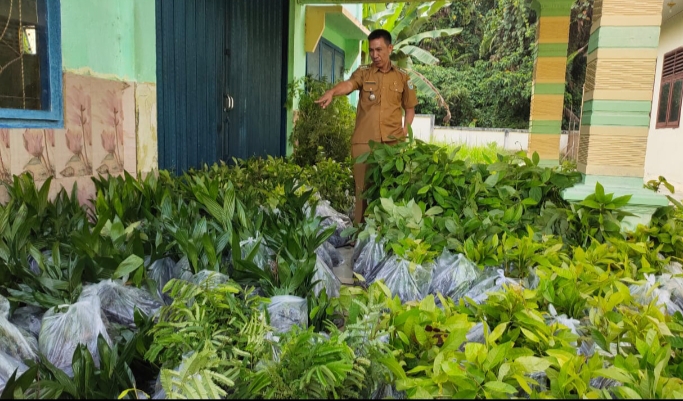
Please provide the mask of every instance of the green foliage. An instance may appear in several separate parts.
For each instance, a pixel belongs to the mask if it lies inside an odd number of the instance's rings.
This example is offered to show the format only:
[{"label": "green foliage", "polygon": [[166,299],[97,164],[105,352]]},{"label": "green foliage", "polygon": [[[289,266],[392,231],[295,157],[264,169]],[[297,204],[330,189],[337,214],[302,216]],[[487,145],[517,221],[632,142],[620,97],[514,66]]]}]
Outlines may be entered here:
[{"label": "green foliage", "polygon": [[371,366],[371,361],[364,357],[356,356],[355,352],[345,341],[348,335],[331,326],[329,339],[322,335],[314,333],[312,328],[305,331],[296,328],[279,339],[279,349],[276,358],[266,360],[262,369],[254,375],[267,381],[268,385],[256,392],[251,393],[254,398],[300,399],[331,399],[358,398],[365,387],[365,377]]},{"label": "green foliage", "polygon": [[278,204],[277,211],[267,212],[264,216],[264,237],[267,245],[275,254],[275,268],[270,269],[255,265],[249,261],[242,260],[239,244],[235,239],[233,243],[233,258],[239,282],[247,284],[258,284],[267,296],[292,295],[307,298],[316,283],[313,279],[317,257],[315,250],[319,247],[334,233],[335,227],[331,226],[321,230],[320,226],[323,219],[315,214],[315,205],[312,201],[312,190],[304,190],[300,185],[290,181],[285,184],[283,201]]},{"label": "green foliage", "polygon": [[233,368],[250,369],[255,362],[252,357],[261,351],[263,344],[263,338],[267,329],[264,319],[258,308],[261,302],[260,297],[253,295],[253,289],[243,289],[236,285],[230,283],[213,287],[202,286],[174,279],[165,286],[173,298],[173,303],[161,309],[158,322],[149,332],[153,339],[153,344],[146,352],[145,359],[168,369],[179,367],[185,355],[194,351],[209,350],[225,363],[213,368],[217,373],[226,374]]},{"label": "green foliage", "polygon": [[95,363],[91,354],[85,345],[80,344],[74,352],[72,363],[73,377],[68,376],[65,372],[51,364],[45,357],[41,356],[39,362],[29,361],[29,369],[5,390],[17,398],[36,399],[106,399],[115,397],[124,390],[130,388],[135,388],[135,378],[125,357],[131,353],[119,353],[119,346],[115,343],[111,348],[100,334],[97,340],[97,346],[99,358],[99,368]]},{"label": "green foliage", "polygon": [[[478,60],[467,67],[421,66],[413,67],[439,88],[452,116],[451,122],[441,125],[483,127],[503,127],[513,129],[528,129],[533,68],[532,59],[526,59],[518,65],[507,57],[494,62]],[[433,96],[420,92],[418,96],[419,103],[415,110],[419,114],[435,114],[436,120],[442,122],[446,116],[444,111]]]},{"label": "green foliage", "polygon": [[567,205],[560,195],[561,191],[577,183],[580,176],[576,173],[568,173],[538,166],[538,155],[534,155],[532,160],[522,153],[499,156],[489,164],[470,164],[456,158],[458,149],[449,150],[438,146],[416,141],[392,146],[374,144],[366,160],[369,166],[373,184],[365,195],[369,200],[369,211],[374,212],[384,199],[390,198],[397,202],[415,202],[425,213],[431,210],[433,223],[426,223],[438,234],[430,241],[434,252],[440,253],[444,246],[473,258],[467,248],[473,248],[478,241],[492,241],[494,236],[504,233],[524,235],[528,226],[533,224],[542,207],[549,201]]},{"label": "green foliage", "polygon": [[[202,351],[191,355],[181,364],[178,371],[167,369],[162,369],[160,375],[160,380],[167,399],[221,399],[228,394],[219,384],[223,386],[230,387],[234,386],[234,380],[223,374],[215,372],[223,370],[221,366],[227,363],[219,359],[209,348]],[[238,369],[232,368],[233,377],[238,373]]]},{"label": "green foliage", "polygon": [[332,86],[324,82],[320,82],[307,77],[295,81],[289,84],[288,104],[293,104],[294,100],[298,100],[298,116],[289,140],[294,147],[292,158],[295,163],[301,166],[311,166],[328,158],[340,163],[346,161],[351,155],[351,139],[355,126],[355,109],[350,103],[347,97],[336,98],[329,107],[323,108],[315,102]]}]

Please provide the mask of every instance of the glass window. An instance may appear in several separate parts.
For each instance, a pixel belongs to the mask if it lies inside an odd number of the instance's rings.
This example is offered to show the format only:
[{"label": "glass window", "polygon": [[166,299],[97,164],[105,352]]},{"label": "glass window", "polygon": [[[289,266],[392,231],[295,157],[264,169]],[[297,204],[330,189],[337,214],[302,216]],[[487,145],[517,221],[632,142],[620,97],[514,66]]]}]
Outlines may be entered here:
[{"label": "glass window", "polygon": [[321,78],[328,82],[334,82],[334,49],[328,45],[323,43],[322,46],[322,58],[321,75],[320,73]]},{"label": "glass window", "polygon": [[344,79],[345,63],[344,56],[344,52],[323,38],[322,38],[315,50],[315,52],[307,53],[306,60],[306,74],[318,80],[324,80],[331,83],[340,81]]},{"label": "glass window", "polygon": [[671,83],[667,83],[662,86],[660,91],[659,106],[657,122],[666,124],[667,119],[668,103],[670,92]]},{"label": "glass window", "polygon": [[59,127],[63,121],[61,91],[61,70],[59,6],[59,0],[0,0],[0,127]]},{"label": "glass window", "polygon": [[683,79],[675,82],[673,86],[673,91],[671,97],[671,103],[668,122],[671,123],[675,123],[680,121],[681,108],[683,93]]}]

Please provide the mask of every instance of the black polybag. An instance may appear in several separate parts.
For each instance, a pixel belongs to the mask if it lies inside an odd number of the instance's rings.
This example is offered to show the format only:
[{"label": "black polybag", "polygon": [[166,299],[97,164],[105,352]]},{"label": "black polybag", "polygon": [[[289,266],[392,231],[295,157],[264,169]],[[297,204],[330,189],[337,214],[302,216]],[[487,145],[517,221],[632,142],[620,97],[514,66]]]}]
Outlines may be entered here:
[{"label": "black polybag", "polygon": [[321,224],[321,231],[332,225],[336,227],[334,232],[327,241],[336,248],[345,246],[349,243],[350,238],[342,236],[342,232],[346,229],[352,226],[352,222],[348,216],[335,210],[327,200],[321,200],[316,204],[315,216],[325,217]]},{"label": "black polybag", "polygon": [[[186,256],[176,263],[173,259],[167,257],[154,261],[148,268],[148,277],[157,283],[157,297],[162,300],[167,305],[172,303],[172,298],[167,294],[162,291],[164,287],[171,279],[179,279],[187,281],[190,281],[193,275],[189,261]],[[145,265],[149,265],[149,257],[147,257],[145,261]]]},{"label": "black polybag", "polygon": [[78,300],[83,300],[89,297],[97,297],[100,302],[100,306],[106,317],[111,321],[131,328],[135,328],[134,312],[136,307],[147,316],[152,316],[162,307],[161,303],[156,300],[145,290],[135,287],[122,285],[119,281],[105,280],[95,284],[90,284],[85,286]]}]

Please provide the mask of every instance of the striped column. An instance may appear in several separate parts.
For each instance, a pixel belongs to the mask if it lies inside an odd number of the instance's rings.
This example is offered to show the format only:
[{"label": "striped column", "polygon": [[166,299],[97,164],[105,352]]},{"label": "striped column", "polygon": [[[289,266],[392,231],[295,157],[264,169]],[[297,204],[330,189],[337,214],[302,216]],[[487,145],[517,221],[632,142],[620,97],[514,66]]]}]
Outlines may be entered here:
[{"label": "striped column", "polygon": [[589,44],[582,124],[580,138],[578,167],[581,172],[591,175],[634,177],[643,177],[647,139],[650,121],[650,115],[663,4],[662,0],[595,0],[592,29]]},{"label": "striped column", "polygon": [[537,33],[537,43],[534,64],[530,122],[530,130],[528,150],[529,154],[537,152],[543,161],[556,164],[559,160],[561,126],[563,113],[567,56],[572,0],[539,0],[534,3],[539,19]]}]

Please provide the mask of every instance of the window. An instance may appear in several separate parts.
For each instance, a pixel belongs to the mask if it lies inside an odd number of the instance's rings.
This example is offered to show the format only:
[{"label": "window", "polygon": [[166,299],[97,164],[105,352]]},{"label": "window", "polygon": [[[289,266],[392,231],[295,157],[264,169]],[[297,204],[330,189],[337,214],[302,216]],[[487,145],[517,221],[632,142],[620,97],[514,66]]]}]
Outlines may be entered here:
[{"label": "window", "polygon": [[666,54],[664,58],[662,77],[659,99],[656,128],[677,128],[680,126],[681,114],[681,109],[683,94],[683,47]]},{"label": "window", "polygon": [[345,63],[345,56],[343,51],[326,40],[322,38],[313,53],[307,53],[307,74],[316,79],[334,83],[344,79]]},{"label": "window", "polygon": [[63,125],[62,82],[62,73],[60,41],[61,33],[59,0],[0,0],[0,127],[9,128],[58,128]]}]

